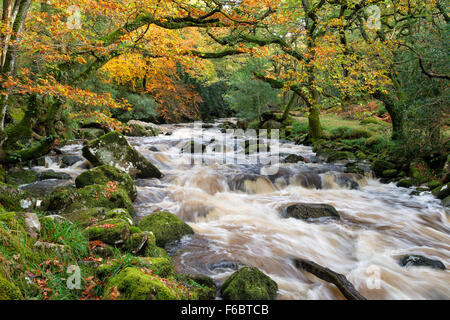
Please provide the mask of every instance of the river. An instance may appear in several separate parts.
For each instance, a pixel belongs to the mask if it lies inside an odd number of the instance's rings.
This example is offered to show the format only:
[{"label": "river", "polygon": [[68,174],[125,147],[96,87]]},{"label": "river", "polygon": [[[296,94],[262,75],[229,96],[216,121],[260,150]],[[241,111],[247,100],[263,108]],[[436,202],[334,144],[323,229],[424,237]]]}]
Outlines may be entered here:
[{"label": "river", "polygon": [[[262,156],[282,157],[288,154],[301,155],[309,161],[293,164],[281,163],[273,165],[278,169],[267,176],[261,165],[242,154],[242,143],[246,137],[224,144],[226,135],[220,132],[217,121],[212,128],[201,130],[190,125],[162,125],[173,134],[154,137],[128,137],[129,142],[163,172],[163,179],[137,180],[138,197],[134,204],[138,213],[137,219],[156,211],[170,211],[186,221],[195,231],[195,235],[186,238],[169,248],[177,270],[183,273],[197,273],[209,275],[220,283],[242,265],[256,266],[270,276],[279,286],[277,299],[344,299],[336,287],[296,268],[291,257],[308,259],[345,275],[367,299],[450,299],[450,272],[423,267],[401,267],[398,260],[403,255],[418,254],[442,261],[448,270],[450,263],[450,227],[448,214],[437,199],[427,192],[410,196],[412,189],[396,187],[393,183],[384,185],[368,174],[364,177],[345,173],[343,164],[327,164],[317,159],[311,148],[283,141]],[[281,217],[282,209],[294,203],[322,203],[334,206],[341,216],[341,220],[306,221]],[[181,153],[179,145],[191,138],[216,145],[216,149],[197,154]],[[74,177],[86,168],[82,161],[63,169],[52,159],[47,158],[47,168],[68,173]],[[65,154],[80,155],[82,145],[78,143],[65,146],[62,150]],[[358,182],[360,188],[352,188],[350,182]],[[230,157],[224,161],[223,155]]]}]

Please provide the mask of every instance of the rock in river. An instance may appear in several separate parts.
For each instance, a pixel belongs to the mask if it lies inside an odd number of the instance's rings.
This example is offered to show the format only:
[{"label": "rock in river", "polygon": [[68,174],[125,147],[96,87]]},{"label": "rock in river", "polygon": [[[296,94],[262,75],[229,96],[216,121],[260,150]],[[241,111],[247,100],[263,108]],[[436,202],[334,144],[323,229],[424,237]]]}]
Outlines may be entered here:
[{"label": "rock in river", "polygon": [[339,219],[340,217],[338,213],[335,208],[329,205],[325,204],[298,203],[287,207],[284,211],[282,215],[285,218],[293,218],[305,220],[312,219],[327,217],[335,219]]},{"label": "rock in river", "polygon": [[104,165],[105,164],[113,166],[126,172],[133,178],[161,178],[162,176],[161,172],[149,161],[132,147],[124,136],[115,131],[107,134],[97,139],[92,141],[82,148],[83,156],[96,166]]}]

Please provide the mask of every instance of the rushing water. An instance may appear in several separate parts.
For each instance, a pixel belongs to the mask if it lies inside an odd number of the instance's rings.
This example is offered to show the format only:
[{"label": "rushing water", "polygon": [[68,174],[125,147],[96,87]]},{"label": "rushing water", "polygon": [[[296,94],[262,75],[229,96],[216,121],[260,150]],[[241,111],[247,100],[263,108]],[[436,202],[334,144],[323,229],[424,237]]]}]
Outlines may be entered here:
[{"label": "rushing water", "polygon": [[[382,184],[374,179],[344,173],[344,166],[320,163],[310,148],[286,142],[279,144],[279,154],[299,154],[311,161],[294,164],[279,164],[278,172],[269,176],[261,174],[261,165],[254,164],[241,153],[241,140],[222,149],[226,155],[236,156],[238,164],[216,157],[219,153],[207,149],[206,153],[193,155],[180,152],[179,143],[194,137],[221,146],[225,138],[216,125],[212,128],[201,131],[188,125],[169,125],[163,126],[173,134],[154,137],[127,138],[135,148],[161,169],[164,174],[162,179],[137,180],[138,197],[135,203],[139,218],[156,211],[167,210],[179,216],[194,229],[195,235],[185,238],[170,249],[178,272],[207,274],[220,283],[241,265],[255,266],[267,273],[279,286],[278,299],[344,299],[336,287],[294,267],[292,256],[308,259],[345,275],[367,299],[450,299],[450,272],[423,267],[403,267],[398,264],[399,257],[409,254],[418,254],[441,260],[448,269],[450,265],[450,227],[448,214],[437,199],[427,193],[416,196],[410,195],[411,189],[399,188],[392,184]],[[280,213],[286,206],[300,202],[329,204],[335,207],[341,216],[341,220],[325,220],[313,222],[281,217]],[[49,161],[46,167],[68,173],[74,177],[87,167],[83,161],[62,170],[55,161]],[[63,148],[64,153],[80,154],[81,144],[74,144]],[[351,181],[359,182],[360,189],[351,188]]]}]

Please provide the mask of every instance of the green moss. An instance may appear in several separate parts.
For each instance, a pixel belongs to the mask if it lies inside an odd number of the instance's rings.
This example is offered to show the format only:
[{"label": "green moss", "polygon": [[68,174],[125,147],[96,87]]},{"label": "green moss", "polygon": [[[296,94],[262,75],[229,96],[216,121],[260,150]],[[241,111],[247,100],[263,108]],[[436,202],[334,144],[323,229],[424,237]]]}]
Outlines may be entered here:
[{"label": "green moss", "polygon": [[79,225],[83,227],[86,227],[101,220],[105,219],[108,209],[102,207],[94,208],[76,210],[69,213],[62,215],[70,221]]},{"label": "green moss", "polygon": [[333,139],[352,139],[367,138],[372,137],[373,133],[364,129],[357,128],[341,127],[337,127],[339,128],[332,129],[330,132],[330,138]]},{"label": "green moss", "polygon": [[105,185],[90,185],[78,190],[80,197],[79,203],[77,203],[77,206],[81,205],[89,208],[94,207],[105,207],[113,209],[116,208],[123,208],[127,209],[129,213],[133,215],[136,213],[130,198],[129,197],[127,192],[121,188],[118,188],[113,190],[109,187]]},{"label": "green moss", "polygon": [[11,282],[7,280],[0,275],[0,300],[20,300],[24,299],[19,289]]},{"label": "green moss", "polygon": [[111,209],[118,208],[122,208],[127,209],[129,213],[133,215],[135,214],[135,210],[127,192],[121,188],[112,188],[106,185],[89,185],[80,189],[76,189],[69,187],[57,187],[45,200],[43,206],[47,211],[56,211],[68,213],[85,209],[102,207]]},{"label": "green moss", "polygon": [[144,273],[140,270],[136,268],[128,267],[109,280],[105,289],[105,298],[109,298],[115,287],[120,293],[119,299],[124,300],[175,300],[180,298],[175,291],[158,278]]},{"label": "green moss", "polygon": [[[32,194],[26,191],[21,190],[9,185],[0,182],[0,205],[7,211],[21,211],[25,209],[30,210],[35,206],[36,200]],[[22,204],[26,208],[22,208]]]},{"label": "green moss", "polygon": [[413,184],[411,180],[407,178],[405,179],[403,179],[398,182],[397,185],[399,187],[409,188],[413,186]]},{"label": "green moss", "polygon": [[143,219],[138,225],[142,230],[149,231],[153,232],[156,238],[156,244],[161,247],[163,247],[167,244],[173,241],[181,239],[183,236],[193,234],[194,232],[192,228],[175,215],[168,212],[157,212],[151,214]]},{"label": "green moss", "polygon": [[131,216],[127,210],[122,208],[117,208],[109,211],[106,215],[106,219],[119,219],[126,222],[131,226],[133,225],[133,220]]},{"label": "green moss", "polygon": [[383,173],[383,171],[393,169],[395,169],[395,165],[393,163],[383,160],[376,160],[372,165],[372,169],[377,177],[381,177]]},{"label": "green moss", "polygon": [[6,182],[10,184],[15,185],[29,184],[36,181],[38,176],[38,173],[30,169],[18,168],[11,168],[6,174]]},{"label": "green moss", "polygon": [[221,292],[223,299],[228,300],[268,300],[275,299],[278,288],[277,284],[273,280],[258,269],[254,267],[244,267],[233,273],[224,283],[221,288]]},{"label": "green moss", "polygon": [[84,230],[84,234],[90,241],[95,240],[99,240],[104,242],[108,244],[115,245],[122,244],[126,242],[130,236],[129,225],[128,223],[122,220],[118,219],[108,219],[100,222],[91,226]]},{"label": "green moss", "polygon": [[144,255],[148,247],[149,250],[156,248],[155,239],[155,238],[153,234],[149,232],[141,232],[139,233],[132,233],[128,240],[126,242],[123,249],[134,254],[139,254],[144,253]]},{"label": "green moss", "polygon": [[383,170],[382,175],[383,177],[388,178],[392,178],[396,176],[398,172],[396,169],[386,169],[388,170]]},{"label": "green moss", "polygon": [[442,183],[438,180],[434,180],[430,182],[426,185],[432,190],[441,186],[442,186]]},{"label": "green moss", "polygon": [[450,194],[450,182],[442,186],[440,186],[432,190],[432,194],[438,198],[442,200],[449,196]]},{"label": "green moss", "polygon": [[82,188],[86,186],[96,184],[105,185],[109,182],[115,182],[121,187],[126,190],[131,200],[134,201],[137,196],[137,192],[136,187],[132,178],[126,172],[109,165],[104,165],[86,171],[82,173],[76,178],[75,183],[77,188]]}]

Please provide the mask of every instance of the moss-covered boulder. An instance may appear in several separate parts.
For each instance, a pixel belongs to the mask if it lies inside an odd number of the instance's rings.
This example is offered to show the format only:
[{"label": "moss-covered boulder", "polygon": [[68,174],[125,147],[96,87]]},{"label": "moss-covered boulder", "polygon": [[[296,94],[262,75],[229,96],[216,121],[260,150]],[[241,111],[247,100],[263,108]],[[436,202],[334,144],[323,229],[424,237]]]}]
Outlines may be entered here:
[{"label": "moss-covered boulder", "polygon": [[0,274],[0,300],[23,300],[23,297],[19,289],[11,282],[7,280],[3,277]]},{"label": "moss-covered boulder", "polygon": [[199,301],[200,300],[213,300],[216,298],[217,288],[216,284],[212,278],[204,275],[199,274],[195,274],[193,275],[189,275],[188,278],[191,279],[201,286],[201,287],[197,289],[197,293]]},{"label": "moss-covered boulder", "polygon": [[399,187],[409,188],[413,186],[413,184],[411,180],[412,179],[406,178],[401,180],[397,183],[398,188]]},{"label": "moss-covered boulder", "polygon": [[372,165],[372,169],[377,177],[382,177],[385,170],[388,170],[395,169],[395,165],[393,163],[383,160],[376,160]]},{"label": "moss-covered boulder", "polygon": [[392,178],[396,176],[397,176],[398,172],[396,169],[386,169],[388,170],[383,170],[382,175],[382,177],[387,178]]},{"label": "moss-covered boulder", "polygon": [[440,186],[432,190],[432,194],[441,200],[444,199],[450,195],[450,182],[442,186]]},{"label": "moss-covered boulder", "polygon": [[109,165],[104,165],[85,171],[76,177],[75,183],[77,188],[82,188],[89,185],[97,184],[101,184],[105,185],[111,182],[116,182],[118,186],[119,186],[126,190],[131,200],[134,201],[137,196],[137,190],[133,180],[130,175],[125,172],[114,167]]},{"label": "moss-covered boulder", "polygon": [[114,277],[110,278],[105,288],[105,292],[104,296],[106,300],[110,298],[115,294],[119,294],[118,299],[123,300],[175,300],[184,298],[175,290],[177,289],[171,287],[159,277],[144,273],[141,269],[130,267],[124,269]]},{"label": "moss-covered boulder", "polygon": [[151,127],[147,129],[144,125],[132,121],[126,124],[130,127],[126,130],[125,135],[135,137],[143,137],[154,136],[158,134],[156,130],[156,133]]},{"label": "moss-covered boulder", "polygon": [[71,187],[57,187],[45,200],[43,204],[43,208],[48,211],[57,211],[66,214],[76,211],[87,209],[102,207],[111,209],[120,208],[127,209],[132,216],[136,213],[131,200],[125,190],[117,186],[105,185],[101,185],[93,184],[80,189],[76,189]]},{"label": "moss-covered boulder", "polygon": [[169,243],[180,239],[186,235],[194,234],[193,229],[183,221],[175,215],[168,212],[157,212],[149,215],[142,219],[138,225],[141,230],[147,231],[151,231],[155,236],[157,246],[163,247]]},{"label": "moss-covered boulder", "polygon": [[133,178],[161,178],[162,176],[161,172],[149,161],[132,147],[123,135],[115,131],[114,131],[90,142],[82,148],[83,156],[96,166],[105,165],[105,164],[113,166],[126,172]]},{"label": "moss-covered boulder", "polygon": [[2,207],[7,211],[16,211],[31,210],[35,208],[37,200],[34,195],[28,192],[0,182],[0,207]]},{"label": "moss-covered boulder", "polygon": [[83,233],[89,241],[95,240],[99,240],[107,244],[114,245],[124,244],[128,240],[130,236],[130,224],[127,222],[120,219],[106,219],[91,226],[85,229]]},{"label": "moss-covered boulder", "polygon": [[12,167],[14,168],[9,169],[6,174],[6,183],[13,185],[18,185],[29,184],[36,181],[38,177],[38,173],[37,172],[30,169],[28,169],[17,167]]},{"label": "moss-covered boulder", "polygon": [[62,217],[82,227],[86,227],[93,224],[105,219],[107,213],[109,209],[102,207],[97,207],[93,208],[85,208],[73,211],[62,215]]},{"label": "moss-covered boulder", "polygon": [[226,281],[225,281],[220,290],[222,296],[224,300],[272,300],[276,298],[278,287],[275,281],[255,267],[244,267],[233,273]]},{"label": "moss-covered boulder", "polygon": [[124,245],[123,250],[131,253],[135,255],[143,255],[152,257],[157,256],[156,251],[156,241],[155,237],[152,233],[147,231],[134,233],[131,229],[131,234],[129,238]]}]

